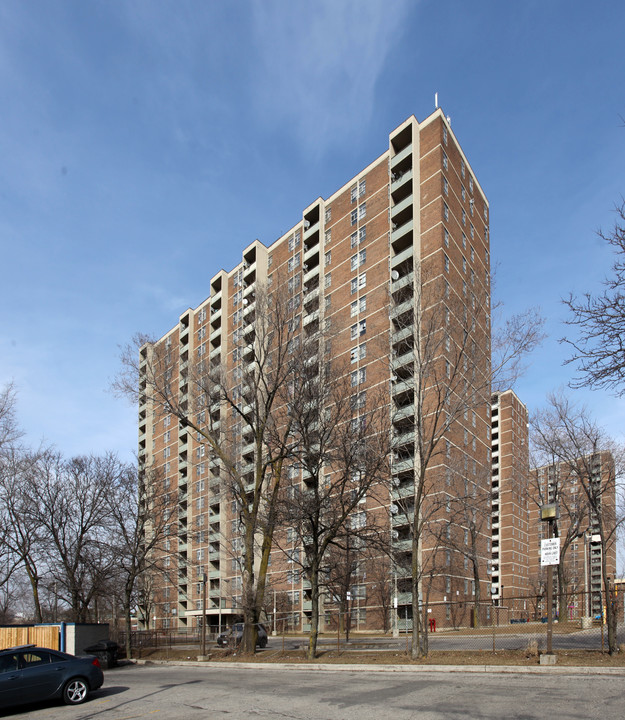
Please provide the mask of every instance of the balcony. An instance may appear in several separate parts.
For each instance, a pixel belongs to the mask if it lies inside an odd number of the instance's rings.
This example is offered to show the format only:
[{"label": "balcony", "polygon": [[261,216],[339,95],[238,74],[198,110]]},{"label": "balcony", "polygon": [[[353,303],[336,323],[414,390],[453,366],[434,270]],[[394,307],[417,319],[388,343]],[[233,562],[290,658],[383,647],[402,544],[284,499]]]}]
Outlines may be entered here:
[{"label": "balcony", "polygon": [[319,310],[315,310],[315,311],[305,316],[304,315],[303,323],[302,323],[304,328],[305,327],[319,319]]},{"label": "balcony", "polygon": [[304,231],[304,235],[303,236],[305,241],[319,231],[319,220],[316,221],[310,224]]},{"label": "balcony", "polygon": [[394,461],[392,465],[392,469],[393,473],[400,473],[414,468],[414,457],[410,456],[410,457],[405,458]]},{"label": "balcony", "polygon": [[412,195],[410,195],[404,199],[400,202],[396,204],[391,207],[391,219],[393,219],[403,212],[405,210],[412,207],[413,201]]},{"label": "balcony", "polygon": [[391,182],[391,195],[397,191],[408,182],[412,180],[413,174],[412,168],[411,168],[399,174],[397,178]]},{"label": "balcony", "polygon": [[413,298],[409,298],[409,299],[391,308],[390,317],[391,319],[395,319],[399,317],[404,314],[413,310],[414,303]]},{"label": "balcony", "polygon": [[407,392],[413,392],[414,388],[414,383],[412,379],[405,380],[396,382],[392,385],[392,395],[395,396],[400,395]]},{"label": "balcony", "polygon": [[399,343],[413,336],[413,331],[412,327],[406,327],[398,331],[392,333],[392,343],[394,344]]},{"label": "balcony", "polygon": [[414,363],[415,359],[414,351],[410,350],[401,355],[393,358],[392,363],[392,369],[395,370],[399,369],[407,365],[411,365]]},{"label": "balcony", "polygon": [[394,413],[392,417],[393,421],[399,421],[403,419],[413,417],[414,415],[414,404],[410,404],[397,409]]},{"label": "balcony", "polygon": [[407,146],[394,156],[391,160],[391,171],[397,166],[405,159],[411,155],[412,151],[412,145],[410,142]]},{"label": "balcony", "polygon": [[[395,268],[402,264],[405,261],[413,258],[413,249],[412,245],[401,252],[391,258],[391,268]],[[412,220],[409,222],[412,223]]]},{"label": "balcony", "polygon": [[[413,498],[415,492],[413,484],[408,484],[403,486],[398,487],[394,487],[392,491],[392,497],[395,499],[402,499]],[[397,472],[395,466],[392,471]]]},{"label": "balcony", "polygon": [[393,447],[397,448],[403,445],[409,444],[413,444],[415,436],[413,431],[408,431],[394,437],[393,442]]},{"label": "balcony", "polygon": [[307,285],[310,282],[319,275],[319,265],[317,265],[311,269],[312,270],[307,271],[303,277],[303,283]]},{"label": "balcony", "polygon": [[391,283],[391,292],[393,293],[397,292],[403,288],[412,285],[414,274],[410,272],[396,280]]},{"label": "balcony", "polygon": [[[412,232],[414,224],[413,218],[411,218],[391,231],[391,243],[394,244],[406,236],[407,234]],[[395,262],[398,256],[395,256],[392,260],[392,267],[399,263]],[[412,251],[412,248],[409,249]]]},{"label": "balcony", "polygon": [[221,336],[221,327],[220,327],[213,331],[212,331],[209,337],[210,342],[212,343]]}]

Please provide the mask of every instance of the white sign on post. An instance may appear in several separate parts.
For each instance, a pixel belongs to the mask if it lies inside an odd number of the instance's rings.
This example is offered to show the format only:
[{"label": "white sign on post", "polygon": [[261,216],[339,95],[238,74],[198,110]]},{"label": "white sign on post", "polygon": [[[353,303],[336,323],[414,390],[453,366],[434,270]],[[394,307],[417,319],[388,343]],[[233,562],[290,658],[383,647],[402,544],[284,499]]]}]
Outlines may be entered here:
[{"label": "white sign on post", "polygon": [[551,539],[545,539],[541,540],[541,567],[552,565],[558,565],[560,561],[560,538],[553,538]]}]

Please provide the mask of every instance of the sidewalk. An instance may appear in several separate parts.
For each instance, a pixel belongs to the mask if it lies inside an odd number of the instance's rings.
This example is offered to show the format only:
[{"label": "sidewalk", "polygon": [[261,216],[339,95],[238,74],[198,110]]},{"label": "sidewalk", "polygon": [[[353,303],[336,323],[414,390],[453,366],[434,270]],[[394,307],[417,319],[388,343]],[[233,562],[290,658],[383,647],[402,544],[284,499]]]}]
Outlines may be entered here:
[{"label": "sidewalk", "polygon": [[387,664],[335,663],[282,663],[242,662],[155,660],[145,660],[139,659],[130,661],[140,665],[160,665],[201,667],[214,669],[243,670],[282,670],[335,672],[436,673],[477,673],[563,675],[598,675],[625,676],[625,667],[541,666],[489,665],[437,665]]}]

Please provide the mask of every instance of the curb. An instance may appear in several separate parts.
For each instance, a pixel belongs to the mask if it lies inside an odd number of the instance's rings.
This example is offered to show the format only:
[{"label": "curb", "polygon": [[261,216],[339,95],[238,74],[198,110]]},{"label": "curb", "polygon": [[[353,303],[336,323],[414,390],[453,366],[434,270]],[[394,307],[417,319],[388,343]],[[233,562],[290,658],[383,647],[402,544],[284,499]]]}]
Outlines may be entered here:
[{"label": "curb", "polygon": [[154,665],[192,667],[235,670],[283,670],[333,672],[375,672],[398,673],[478,673],[511,674],[562,675],[598,675],[625,676],[625,668],[601,668],[578,666],[537,666],[533,667],[505,665],[469,665],[465,666],[445,665],[415,665],[365,664],[329,664],[313,663],[309,664],[281,663],[226,663],[214,661],[186,661],[144,660],[138,659],[131,661],[138,665]]}]

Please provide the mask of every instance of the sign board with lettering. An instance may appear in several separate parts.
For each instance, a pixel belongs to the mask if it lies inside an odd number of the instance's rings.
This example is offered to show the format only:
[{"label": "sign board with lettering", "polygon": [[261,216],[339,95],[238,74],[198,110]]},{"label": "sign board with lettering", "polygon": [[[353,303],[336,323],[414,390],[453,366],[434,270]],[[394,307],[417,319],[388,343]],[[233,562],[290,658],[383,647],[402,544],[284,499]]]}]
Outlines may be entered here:
[{"label": "sign board with lettering", "polygon": [[558,565],[560,561],[560,538],[553,538],[551,539],[541,539],[541,567],[553,565]]}]

